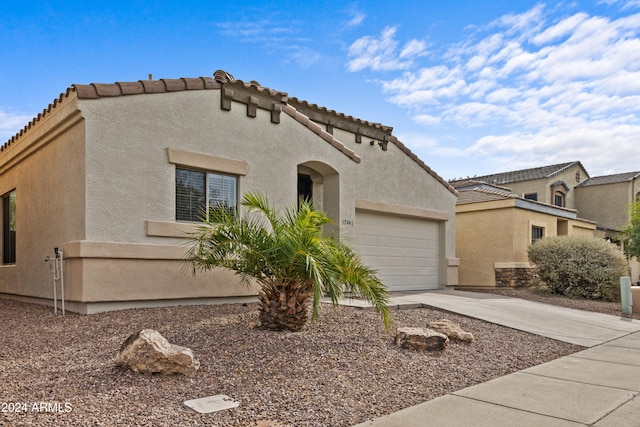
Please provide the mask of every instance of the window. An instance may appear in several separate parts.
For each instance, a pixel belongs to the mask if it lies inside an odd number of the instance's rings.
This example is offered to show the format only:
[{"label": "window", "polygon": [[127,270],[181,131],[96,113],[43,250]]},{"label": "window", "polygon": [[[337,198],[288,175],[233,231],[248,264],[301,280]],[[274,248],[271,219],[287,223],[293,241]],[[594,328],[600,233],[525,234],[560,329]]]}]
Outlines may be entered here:
[{"label": "window", "polygon": [[565,198],[564,194],[560,192],[556,192],[554,196],[554,204],[555,206],[564,207],[565,205]]},{"label": "window", "polygon": [[237,213],[237,177],[235,176],[180,168],[176,168],[176,221],[200,221],[203,214],[211,214],[214,209],[223,209],[228,213]]},{"label": "window", "polygon": [[538,199],[537,193],[525,193],[524,196],[524,198],[528,200],[537,201]]},{"label": "window", "polygon": [[531,229],[531,242],[532,244],[536,242],[538,240],[544,237],[544,228],[542,227],[536,226],[532,226]]},{"label": "window", "polygon": [[3,260],[3,264],[14,264],[16,260],[16,191],[14,190],[2,197],[2,216]]}]

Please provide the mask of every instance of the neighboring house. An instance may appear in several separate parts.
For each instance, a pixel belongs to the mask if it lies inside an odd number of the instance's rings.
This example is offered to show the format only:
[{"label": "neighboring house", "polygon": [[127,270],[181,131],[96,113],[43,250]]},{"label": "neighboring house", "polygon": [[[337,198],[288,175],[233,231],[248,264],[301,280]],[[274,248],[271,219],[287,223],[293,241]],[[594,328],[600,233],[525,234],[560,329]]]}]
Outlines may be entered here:
[{"label": "neighboring house", "polygon": [[[588,234],[617,241],[629,220],[628,206],[640,196],[640,171],[592,178],[579,161],[564,163],[450,181],[460,192],[457,210],[457,244],[460,261],[459,282],[461,286],[492,286],[491,260],[495,258],[496,285],[503,286],[508,282],[497,277],[504,266],[502,259],[509,258],[524,272],[528,267],[523,231],[527,229],[530,234],[541,233],[546,236],[577,234]],[[509,216],[514,222],[504,222],[510,226],[500,230],[495,230],[483,224],[476,228],[470,227],[470,217],[475,221],[485,220],[479,214],[469,215],[469,211],[484,212],[492,209],[492,204],[485,203],[488,196],[478,199],[478,195],[471,197],[469,190],[487,189],[492,186],[492,191],[512,192],[513,202],[523,207],[521,199],[539,203],[528,207],[547,205],[547,213],[558,218],[554,220],[549,217],[542,222],[550,224],[541,231],[530,217],[531,209],[520,210],[519,215]],[[637,282],[640,274],[640,264],[634,259],[630,262],[632,282]],[[494,257],[486,252],[487,245],[498,245],[499,256]],[[494,211],[489,215],[501,219],[504,211]],[[518,242],[512,246],[504,246],[504,240]],[[485,272],[480,276],[478,265],[481,261]],[[555,207],[567,209],[553,211]],[[476,200],[472,206],[469,200]],[[501,224],[499,219],[493,224]],[[526,283],[516,280],[516,284]],[[504,208],[504,200],[500,208]]]},{"label": "neighboring house", "polygon": [[582,216],[595,220],[598,224],[598,229],[605,233],[606,237],[616,240],[620,238],[619,234],[627,227],[630,217],[629,206],[635,201],[640,199],[640,172],[629,172],[611,175],[594,177],[582,182],[575,188],[576,196],[576,207]]},{"label": "neighboring house", "polygon": [[456,241],[457,253],[460,260],[459,273],[459,287],[529,286],[535,278],[535,274],[528,260],[527,248],[530,244],[545,236],[570,235],[593,235],[596,226],[594,222],[578,218],[575,210],[527,199],[511,192],[508,188],[491,185],[481,182],[469,180],[455,183],[459,196],[456,208]]},{"label": "neighboring house", "polygon": [[243,193],[255,190],[266,194],[276,207],[292,206],[300,196],[309,197],[335,221],[324,230],[353,243],[370,266],[375,267],[390,290],[425,290],[457,284],[457,259],[455,255],[455,216],[456,190],[421,161],[392,134],[392,128],[347,116],[290,97],[285,93],[237,80],[220,70],[211,78],[160,79],[110,84],[73,85],[7,143],[0,150],[0,192],[2,196],[3,264],[0,268],[0,295],[48,303],[53,296],[52,276],[43,258],[53,255],[55,246],[63,250],[67,309],[84,313],[139,306],[234,301],[255,295],[255,289],[239,285],[236,276],[226,270],[193,276],[184,260],[186,235],[196,228],[199,209],[216,205],[236,211]]},{"label": "neighboring house", "polygon": [[[582,216],[595,220],[598,225],[598,230],[601,235],[613,241],[619,241],[623,230],[627,227],[630,219],[629,207],[635,201],[640,200],[640,171],[636,171],[605,176],[593,177],[581,183],[575,188],[576,198],[576,207]],[[634,284],[640,282],[640,264],[636,258],[630,260],[631,279]]]}]

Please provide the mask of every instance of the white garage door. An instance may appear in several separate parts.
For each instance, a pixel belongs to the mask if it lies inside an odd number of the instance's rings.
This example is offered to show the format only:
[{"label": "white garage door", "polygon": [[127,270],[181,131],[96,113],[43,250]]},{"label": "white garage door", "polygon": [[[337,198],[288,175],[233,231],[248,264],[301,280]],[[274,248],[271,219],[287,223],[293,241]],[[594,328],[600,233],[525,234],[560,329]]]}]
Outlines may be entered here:
[{"label": "white garage door", "polygon": [[400,291],[438,289],[440,283],[439,276],[439,226],[437,222],[417,219],[413,219],[360,211],[356,213],[355,224],[356,246],[366,265],[374,268],[378,271],[378,275],[390,291]]}]

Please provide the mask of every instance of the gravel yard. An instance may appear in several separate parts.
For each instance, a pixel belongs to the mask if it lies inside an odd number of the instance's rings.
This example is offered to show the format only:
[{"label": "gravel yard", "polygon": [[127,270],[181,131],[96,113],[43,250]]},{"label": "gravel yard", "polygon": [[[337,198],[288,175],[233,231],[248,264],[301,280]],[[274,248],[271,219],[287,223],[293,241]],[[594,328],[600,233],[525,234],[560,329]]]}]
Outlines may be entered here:
[{"label": "gravel yard", "polygon": [[[579,351],[581,347],[560,342],[461,316],[430,309],[407,309],[394,312],[395,326],[425,326],[430,321],[447,317],[475,335],[476,341],[470,344],[451,342],[446,351],[433,353],[407,351],[394,346],[393,334],[385,333],[375,312],[343,307],[336,310],[326,306],[321,320],[296,333],[273,332],[257,329],[257,305],[188,306],[168,308],[126,310],[85,316],[73,314],[55,316],[51,307],[0,299],[0,318],[3,339],[0,351],[1,403],[0,425],[147,426],[201,425],[222,426],[350,426],[459,389]],[[177,376],[141,375],[115,366],[113,360],[121,344],[131,333],[144,328],[156,329],[173,343],[191,348],[201,362],[200,370],[194,378]],[[183,401],[223,393],[240,402],[240,407],[211,414],[200,414],[185,406]]]}]

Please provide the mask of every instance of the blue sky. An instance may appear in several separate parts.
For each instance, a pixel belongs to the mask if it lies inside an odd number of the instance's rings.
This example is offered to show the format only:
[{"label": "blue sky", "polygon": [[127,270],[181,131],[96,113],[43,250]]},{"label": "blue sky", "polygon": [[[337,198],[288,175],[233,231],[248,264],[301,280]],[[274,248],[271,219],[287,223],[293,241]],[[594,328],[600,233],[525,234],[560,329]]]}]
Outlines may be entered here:
[{"label": "blue sky", "polygon": [[592,176],[640,170],[640,0],[611,0],[543,2],[525,0],[459,1],[263,1],[108,1],[9,1],[0,3],[0,141],[6,141],[73,83],[109,83],[144,79],[210,76],[219,68],[244,81],[254,80],[265,86],[345,114],[394,127],[394,134],[440,175],[449,179],[579,160]]}]

